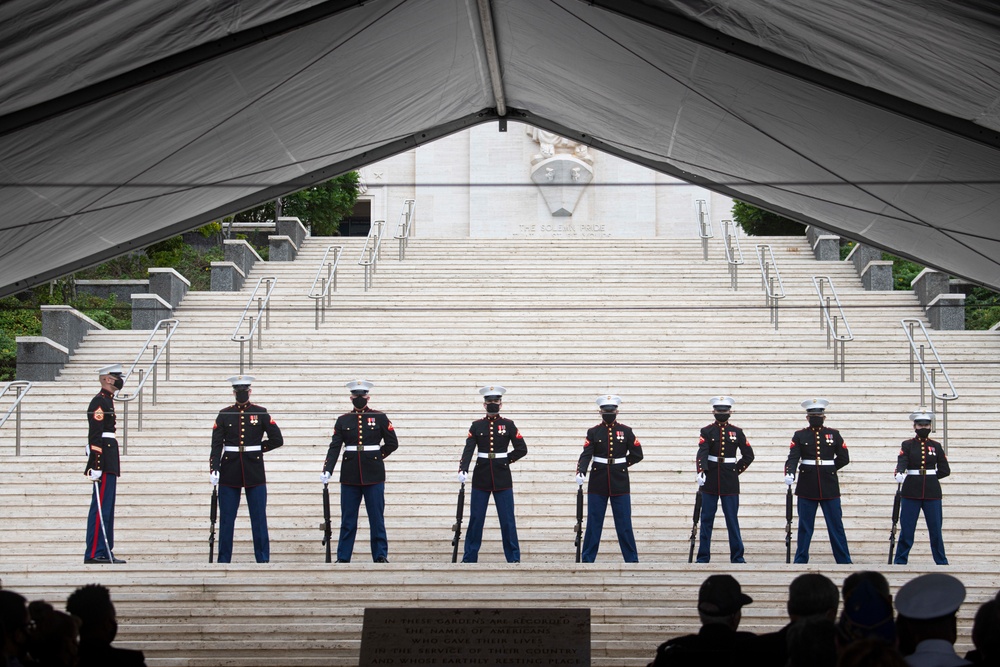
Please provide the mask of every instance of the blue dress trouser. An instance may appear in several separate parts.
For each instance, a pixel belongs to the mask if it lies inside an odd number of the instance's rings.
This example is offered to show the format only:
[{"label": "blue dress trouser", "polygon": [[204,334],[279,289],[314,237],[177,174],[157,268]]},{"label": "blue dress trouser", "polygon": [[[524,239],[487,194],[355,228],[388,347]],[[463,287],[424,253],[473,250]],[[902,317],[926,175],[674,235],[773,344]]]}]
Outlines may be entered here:
[{"label": "blue dress trouser", "polygon": [[[587,498],[588,512],[586,530],[581,552],[581,561],[590,563],[595,561],[599,548],[609,497],[599,494],[588,493]],[[638,557],[631,519],[630,495],[610,496],[610,501],[619,545],[625,562],[638,562]]]},{"label": "blue dress trouser", "polygon": [[478,555],[481,545],[486,512],[490,496],[492,495],[499,519],[503,549],[507,562],[520,562],[520,555],[514,511],[514,497],[512,489],[490,491],[473,488],[471,494],[469,522],[462,561],[470,563],[478,562]]},{"label": "blue dress trouser", "polygon": [[797,547],[793,563],[808,563],[809,557],[809,548],[814,529],[815,517],[818,506],[822,508],[835,561],[839,564],[851,564],[851,559],[842,519],[842,511],[840,498],[821,500],[813,500],[798,496],[798,526]]},{"label": "blue dress trouser", "polygon": [[385,483],[367,485],[341,485],[341,525],[337,551],[337,560],[350,562],[353,552],[357,530],[360,505],[363,498],[369,523],[372,560],[387,559],[388,547],[384,518],[385,505],[384,494]]},{"label": "blue dress trouser", "polygon": [[88,516],[86,538],[85,559],[109,559],[113,556],[108,553],[101,529],[101,520],[98,516],[98,506],[96,494],[100,494],[100,501],[104,525],[107,531],[107,541],[113,551],[114,545],[114,514],[116,494],[117,476],[112,474],[103,474],[96,484],[96,493],[94,489],[95,484],[91,484],[91,504]]},{"label": "blue dress trouser", "polygon": [[[738,521],[739,495],[722,495],[721,501],[729,538],[730,557],[731,563],[744,563],[744,550]],[[719,495],[709,494],[702,491],[702,507],[700,525],[700,539],[696,562],[703,563],[710,563],[710,552],[714,521],[720,497]]]},{"label": "blue dress trouser", "polygon": [[[249,512],[255,560],[259,563],[269,563],[269,539],[266,514],[267,492],[265,483],[257,486],[246,487],[245,491]],[[240,503],[243,488],[219,485],[218,492],[220,521],[219,538],[218,563],[230,563],[233,549],[234,526]]]},{"label": "blue dress trouser", "polygon": [[894,560],[894,564],[907,564],[908,556],[913,544],[916,525],[919,513],[923,512],[928,531],[933,558],[935,563],[939,565],[947,565],[948,561],[945,554],[944,544],[942,534],[942,503],[940,499],[928,500],[901,498],[900,509],[900,532],[898,546]]}]

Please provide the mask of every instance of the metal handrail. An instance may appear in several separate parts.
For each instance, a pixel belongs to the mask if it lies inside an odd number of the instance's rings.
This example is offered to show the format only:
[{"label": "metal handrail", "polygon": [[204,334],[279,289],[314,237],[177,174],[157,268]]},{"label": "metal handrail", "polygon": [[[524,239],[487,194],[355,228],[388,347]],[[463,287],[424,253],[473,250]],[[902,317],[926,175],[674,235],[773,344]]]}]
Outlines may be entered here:
[{"label": "metal handrail", "polygon": [[[319,329],[320,323],[325,321],[325,314],[326,308],[332,305],[331,286],[334,292],[337,288],[337,268],[344,246],[331,246],[327,248],[318,268],[313,282],[307,297],[314,300],[315,308],[315,329]],[[327,259],[331,251],[335,251],[335,257],[332,262]],[[321,284],[321,288],[317,293],[317,283]],[[326,268],[326,276],[323,275],[323,268]]]},{"label": "metal handrail", "polygon": [[[834,368],[838,367],[838,355],[841,372],[841,380],[845,381],[846,351],[846,342],[853,340],[853,336],[845,315],[843,308],[831,279],[827,276],[813,276],[812,281],[818,295],[820,304],[820,329],[824,328],[824,318],[826,324],[828,349],[833,345]],[[828,285],[839,314],[831,317],[830,313],[831,297],[825,296],[824,291],[824,284]],[[842,335],[838,333],[838,323],[842,321],[847,333]]]},{"label": "metal handrail", "polygon": [[[131,393],[124,393],[120,391],[116,394],[115,399],[124,403],[122,426],[122,454],[127,453],[129,411],[128,407],[130,402],[138,399],[137,408],[137,430],[142,431],[143,401],[143,390],[147,382],[152,378],[152,404],[156,406],[157,396],[157,382],[160,357],[165,355],[164,365],[166,382],[170,380],[170,358],[169,345],[172,337],[176,331],[179,324],[177,319],[165,319],[159,321],[150,332],[144,344],[137,354],[134,361],[123,376],[123,380],[127,382],[152,345],[153,357],[149,364],[148,372],[144,369],[139,368],[139,383]],[[162,343],[153,344],[154,337],[162,331],[166,331]]]},{"label": "metal handrail", "polygon": [[708,259],[708,239],[713,238],[714,236],[710,219],[707,214],[707,201],[700,199],[696,201],[699,229],[699,236],[702,240],[703,258],[706,262]]},{"label": "metal handrail", "polygon": [[[264,329],[269,328],[270,314],[270,300],[277,281],[275,276],[266,276],[259,279],[252,292],[230,339],[240,343],[240,374],[244,374],[244,355],[245,343],[250,342],[248,367],[253,369],[253,342],[256,335],[258,349],[262,349],[262,341],[263,337],[259,329],[260,320],[264,319]],[[249,316],[249,331],[245,334],[239,333],[247,319],[247,315],[256,297],[257,307],[255,314]],[[262,285],[266,283],[266,289],[263,297],[257,297]]]},{"label": "metal handrail", "polygon": [[738,267],[744,264],[744,257],[740,246],[738,233],[736,225],[734,225],[732,220],[722,220],[724,240],[724,247],[729,270],[731,285],[731,289],[738,290]]},{"label": "metal handrail", "polygon": [[377,267],[381,251],[381,242],[383,234],[384,220],[379,220],[372,223],[371,227],[359,260],[357,264],[364,266],[365,292],[373,285],[374,276],[377,271]]},{"label": "metal handrail", "polygon": [[394,237],[399,243],[398,259],[401,261],[405,259],[405,252],[408,245],[412,225],[415,214],[415,199],[405,199],[402,208]]},{"label": "metal handrail", "polygon": [[[947,454],[947,403],[958,398],[958,394],[928,333],[922,321],[916,318],[902,318],[900,322],[909,343],[909,362],[910,372],[909,381],[914,383],[914,361],[918,363],[921,370],[920,389],[920,406],[926,405],[925,398],[925,378],[931,393],[931,411],[936,413],[936,400],[940,400],[942,404],[942,445]],[[916,325],[920,328],[927,346],[933,355],[937,367],[928,368],[924,358],[925,344],[917,345],[913,335]],[[949,392],[943,392],[938,390],[936,379],[938,367],[946,382]]]},{"label": "metal handrail", "polygon": [[[761,275],[761,282],[765,295],[765,304],[769,308],[770,320],[774,325],[775,330],[778,330],[779,322],[778,318],[779,306],[779,300],[786,296],[781,277],[770,244],[757,244],[755,247]],[[780,293],[775,291],[775,279]],[[774,271],[774,276],[769,275],[772,267]],[[770,259],[765,259],[765,254]]]},{"label": "metal handrail", "polygon": [[0,396],[5,396],[12,387],[15,391],[15,400],[11,406],[0,420],[0,427],[1,429],[11,415],[15,413],[15,455],[19,456],[21,447],[21,402],[30,390],[32,385],[31,381],[21,380],[16,380],[5,383],[0,390]]}]

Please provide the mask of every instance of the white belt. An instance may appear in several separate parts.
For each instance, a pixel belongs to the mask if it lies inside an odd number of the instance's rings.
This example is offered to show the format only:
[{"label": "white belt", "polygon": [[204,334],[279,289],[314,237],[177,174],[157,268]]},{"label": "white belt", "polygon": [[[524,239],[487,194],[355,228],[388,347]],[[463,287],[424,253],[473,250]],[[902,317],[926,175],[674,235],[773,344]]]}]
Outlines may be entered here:
[{"label": "white belt", "polygon": [[485,458],[489,459],[500,458],[500,459],[507,458],[507,453],[494,453],[478,452],[478,458]]},{"label": "white belt", "polygon": [[[365,451],[365,445],[361,445],[359,446],[345,446],[343,451],[350,451],[354,452],[359,451]],[[379,449],[379,445],[370,445],[366,449],[371,450]]]},{"label": "white belt", "polygon": [[224,449],[225,452],[254,452],[261,451],[261,446],[248,446],[244,447],[234,446],[225,446]]},{"label": "white belt", "polygon": [[814,465],[827,466],[831,466],[835,465],[835,461],[831,460],[822,460],[818,461],[812,460],[804,460],[806,459],[800,461],[801,465],[809,465],[816,466]]},{"label": "white belt", "polygon": [[109,438],[114,439],[117,437],[116,436],[115,432],[102,432],[102,438]]},{"label": "white belt", "polygon": [[[736,463],[737,461],[736,457],[728,458],[729,457],[721,459],[722,463]],[[707,459],[711,462],[720,462],[719,458],[713,455],[708,455]]]},{"label": "white belt", "polygon": [[[593,459],[594,463],[603,464],[608,464],[609,459],[595,456]],[[627,463],[627,457],[621,457],[610,460],[612,463],[617,464]]]},{"label": "white belt", "polygon": [[920,470],[922,469],[907,469],[906,472],[907,475],[936,475],[936,470],[934,469]]}]

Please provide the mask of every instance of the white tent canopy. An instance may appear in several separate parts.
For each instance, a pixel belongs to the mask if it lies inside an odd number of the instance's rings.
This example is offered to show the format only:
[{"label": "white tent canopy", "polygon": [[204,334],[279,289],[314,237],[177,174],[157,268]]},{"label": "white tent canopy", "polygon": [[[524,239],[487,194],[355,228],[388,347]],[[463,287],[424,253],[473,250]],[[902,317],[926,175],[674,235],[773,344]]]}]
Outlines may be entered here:
[{"label": "white tent canopy", "polygon": [[506,117],[535,125],[709,188],[916,260],[991,287],[1000,288],[1000,227],[994,221],[1000,198],[1000,23],[994,0],[386,0],[310,2],[305,0],[91,0],[59,3],[16,0],[0,4],[0,293],[6,295],[473,125]]}]

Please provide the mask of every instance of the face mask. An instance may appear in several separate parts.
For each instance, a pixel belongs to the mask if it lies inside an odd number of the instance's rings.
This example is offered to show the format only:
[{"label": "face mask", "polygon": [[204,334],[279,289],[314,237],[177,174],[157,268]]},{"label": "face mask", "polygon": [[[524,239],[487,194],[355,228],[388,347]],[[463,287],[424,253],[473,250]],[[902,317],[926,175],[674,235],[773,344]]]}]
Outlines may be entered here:
[{"label": "face mask", "polygon": [[237,390],[235,393],[235,398],[237,402],[242,404],[248,402],[249,398],[249,390]]},{"label": "face mask", "polygon": [[718,422],[723,423],[724,423],[728,421],[730,415],[727,413],[723,413],[725,414],[715,414],[715,417]]},{"label": "face mask", "polygon": [[825,417],[820,415],[812,415],[808,417],[808,423],[813,427],[819,427],[823,425]]},{"label": "face mask", "polygon": [[613,413],[603,413],[602,416],[603,421],[607,424],[611,424],[615,422],[617,415]]},{"label": "face mask", "polygon": [[501,405],[498,403],[486,403],[485,406],[486,412],[489,414],[498,414],[500,410]]},{"label": "face mask", "polygon": [[919,438],[923,439],[927,439],[929,437],[931,430],[930,428],[916,428],[916,434]]},{"label": "face mask", "polygon": [[120,390],[123,388],[124,384],[124,380],[120,377],[116,377],[114,380],[113,384],[116,389]]},{"label": "face mask", "polygon": [[362,409],[366,406],[368,402],[368,398],[365,396],[353,396],[352,399],[352,403],[356,409]]}]

